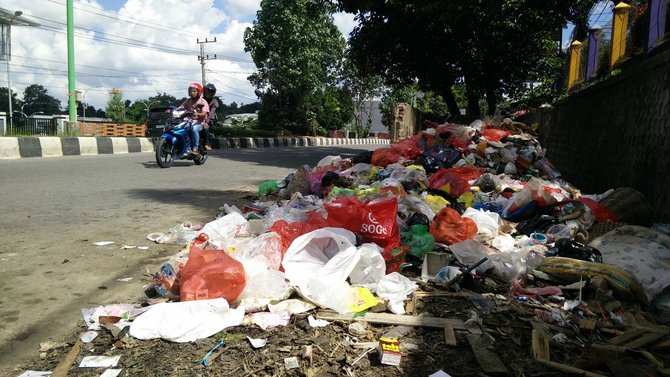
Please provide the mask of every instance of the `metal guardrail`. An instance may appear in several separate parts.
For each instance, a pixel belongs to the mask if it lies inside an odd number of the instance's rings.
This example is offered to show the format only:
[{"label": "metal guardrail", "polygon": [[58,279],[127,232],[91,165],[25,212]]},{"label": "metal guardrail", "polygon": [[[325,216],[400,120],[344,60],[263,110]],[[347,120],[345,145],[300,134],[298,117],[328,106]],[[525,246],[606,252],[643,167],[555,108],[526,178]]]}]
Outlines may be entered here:
[{"label": "metal guardrail", "polygon": [[16,117],[12,118],[12,128],[8,128],[8,134],[13,135],[29,135],[52,136],[57,136],[57,120],[52,118]]}]

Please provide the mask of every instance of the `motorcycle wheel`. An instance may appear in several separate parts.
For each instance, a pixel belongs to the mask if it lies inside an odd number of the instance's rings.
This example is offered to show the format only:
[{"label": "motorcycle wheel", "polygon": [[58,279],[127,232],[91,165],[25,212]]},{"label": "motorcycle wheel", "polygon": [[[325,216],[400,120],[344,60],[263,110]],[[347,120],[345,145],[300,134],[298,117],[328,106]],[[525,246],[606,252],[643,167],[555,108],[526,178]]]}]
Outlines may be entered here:
[{"label": "motorcycle wheel", "polygon": [[208,157],[207,154],[201,154],[194,158],[194,163],[197,165],[201,165],[205,163]]},{"label": "motorcycle wheel", "polygon": [[175,158],[175,145],[173,144],[165,138],[160,138],[156,145],[156,161],[158,165],[162,168],[168,168],[172,166],[174,162]]}]

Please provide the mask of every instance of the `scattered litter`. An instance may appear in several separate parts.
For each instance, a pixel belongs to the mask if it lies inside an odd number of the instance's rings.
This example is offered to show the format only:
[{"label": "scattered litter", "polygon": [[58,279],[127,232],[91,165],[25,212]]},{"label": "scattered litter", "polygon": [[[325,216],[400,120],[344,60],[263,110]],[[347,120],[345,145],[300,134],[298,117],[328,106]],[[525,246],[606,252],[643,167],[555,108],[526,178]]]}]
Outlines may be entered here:
[{"label": "scattered litter", "polygon": [[30,370],[24,372],[18,376],[16,377],[40,377],[51,376],[53,372],[49,371],[36,371]]},{"label": "scattered litter", "polygon": [[442,370],[440,370],[436,372],[428,376],[431,377],[451,377],[450,375]]},{"label": "scattered litter", "polygon": [[99,246],[106,246],[116,243],[113,241],[98,241],[100,242],[95,242],[94,245]]},{"label": "scattered litter", "polygon": [[99,376],[102,377],[115,377],[119,376],[123,369],[107,369]]},{"label": "scattered litter", "polygon": [[123,245],[121,248],[121,250],[129,249],[133,249],[137,248],[137,246],[127,245]]},{"label": "scattered litter", "polygon": [[130,277],[126,277],[128,278],[123,278],[117,279],[117,281],[122,282],[129,282],[134,278]]},{"label": "scattered litter", "polygon": [[80,361],[79,367],[101,368],[104,367],[115,367],[118,363],[122,355],[117,355],[115,356],[86,356]]},{"label": "scattered litter", "polygon": [[56,349],[64,348],[69,346],[69,344],[65,342],[64,342],[45,341],[47,342],[42,342],[41,341],[39,350],[40,352],[44,352]]},{"label": "scattered litter", "polygon": [[252,338],[248,336],[247,337],[253,347],[258,349],[263,347],[266,345],[268,340],[266,339],[262,339]]},{"label": "scattered litter", "polygon": [[330,322],[320,319],[316,319],[311,315],[309,315],[308,318],[308,323],[309,323],[311,327],[324,327],[330,324]]},{"label": "scattered litter", "polygon": [[266,330],[266,329],[281,326],[287,326],[290,320],[290,313],[286,312],[277,312],[273,313],[267,312],[261,312],[257,313],[252,313],[250,316],[252,322],[260,327],[261,329]]},{"label": "scattered litter", "polygon": [[85,331],[80,334],[79,339],[84,343],[89,343],[91,342],[98,336],[98,332],[96,331]]},{"label": "scattered litter", "polygon": [[284,359],[285,367],[287,370],[299,368],[299,364],[298,359],[297,357],[289,357]]}]

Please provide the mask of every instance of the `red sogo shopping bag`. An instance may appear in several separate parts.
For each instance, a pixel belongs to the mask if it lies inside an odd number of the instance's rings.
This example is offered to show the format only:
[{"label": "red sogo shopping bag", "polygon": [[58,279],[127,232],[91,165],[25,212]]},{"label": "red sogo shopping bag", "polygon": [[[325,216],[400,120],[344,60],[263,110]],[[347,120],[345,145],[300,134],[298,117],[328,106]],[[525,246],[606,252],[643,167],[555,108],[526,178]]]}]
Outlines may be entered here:
[{"label": "red sogo shopping bag", "polygon": [[364,242],[373,242],[386,250],[396,247],[400,244],[400,237],[397,225],[397,198],[394,197],[362,202],[356,197],[346,197],[329,203],[325,203],[324,206],[328,214],[327,222],[330,226],[344,228],[360,235]]}]

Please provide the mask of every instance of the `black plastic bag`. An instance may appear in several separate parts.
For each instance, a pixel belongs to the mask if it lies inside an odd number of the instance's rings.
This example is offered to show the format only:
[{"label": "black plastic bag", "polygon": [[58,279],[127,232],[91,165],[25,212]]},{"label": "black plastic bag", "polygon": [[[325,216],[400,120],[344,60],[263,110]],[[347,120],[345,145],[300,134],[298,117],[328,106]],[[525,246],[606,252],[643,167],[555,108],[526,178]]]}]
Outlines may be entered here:
[{"label": "black plastic bag", "polygon": [[556,241],[554,247],[548,250],[545,255],[549,257],[563,257],[598,263],[603,263],[602,253],[598,250],[594,248],[579,242],[567,238],[563,238]]}]

